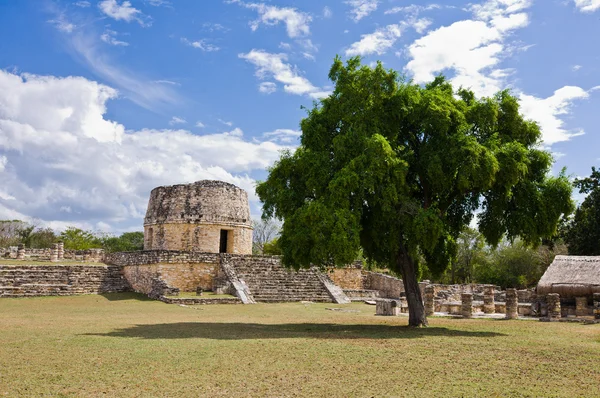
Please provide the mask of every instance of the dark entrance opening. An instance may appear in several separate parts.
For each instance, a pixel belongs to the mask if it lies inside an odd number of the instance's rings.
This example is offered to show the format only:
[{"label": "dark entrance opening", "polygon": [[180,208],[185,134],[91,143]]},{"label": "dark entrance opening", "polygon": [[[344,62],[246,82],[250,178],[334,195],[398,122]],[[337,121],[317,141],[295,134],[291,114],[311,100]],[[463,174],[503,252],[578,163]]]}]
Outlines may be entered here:
[{"label": "dark entrance opening", "polygon": [[228,230],[221,230],[220,233],[220,238],[219,253],[227,253],[228,239]]}]

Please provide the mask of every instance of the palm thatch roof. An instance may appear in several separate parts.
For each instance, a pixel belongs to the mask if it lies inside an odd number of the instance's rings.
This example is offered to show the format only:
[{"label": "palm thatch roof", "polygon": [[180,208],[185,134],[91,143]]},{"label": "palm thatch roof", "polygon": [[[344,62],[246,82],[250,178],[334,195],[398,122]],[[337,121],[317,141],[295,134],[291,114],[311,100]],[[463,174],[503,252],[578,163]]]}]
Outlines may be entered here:
[{"label": "palm thatch roof", "polygon": [[538,295],[545,295],[549,293],[558,293],[564,298],[590,296],[594,293],[600,293],[600,256],[568,256],[560,255],[555,257],[554,261],[548,268],[540,280],[537,286],[537,291]]}]

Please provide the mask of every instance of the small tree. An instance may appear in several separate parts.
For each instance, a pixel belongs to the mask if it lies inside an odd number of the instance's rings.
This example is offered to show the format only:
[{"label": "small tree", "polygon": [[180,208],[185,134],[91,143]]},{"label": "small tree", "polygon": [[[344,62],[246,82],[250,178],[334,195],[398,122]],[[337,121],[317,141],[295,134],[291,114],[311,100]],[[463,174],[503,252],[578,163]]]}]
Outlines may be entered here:
[{"label": "small tree", "polygon": [[475,229],[469,227],[459,234],[457,241],[457,253],[456,257],[451,264],[451,284],[458,282],[463,283],[472,283],[475,269],[479,265],[484,265],[487,261],[487,254],[485,250],[485,241],[483,235]]},{"label": "small tree", "polygon": [[592,172],[590,177],[575,180],[574,186],[579,188],[579,192],[588,195],[576,211],[574,216],[567,230],[565,238],[570,254],[575,255],[600,255],[600,171],[592,167]]},{"label": "small tree", "polygon": [[108,252],[117,252],[134,251],[143,250],[144,244],[144,232],[127,232],[122,234],[118,237],[114,236],[108,236],[101,238],[102,243],[102,247]]},{"label": "small tree", "polygon": [[268,242],[272,242],[276,238],[279,233],[280,229],[280,225],[277,221],[272,218],[266,218],[268,219],[253,220],[253,254],[265,254],[265,246]]},{"label": "small tree", "polygon": [[572,212],[571,187],[565,175],[554,177],[548,176],[553,157],[539,146],[541,134],[537,123],[523,119],[519,112],[518,100],[506,90],[491,98],[478,99],[468,90],[455,90],[442,76],[423,87],[403,80],[393,70],[385,70],[380,62],[375,68],[360,65],[360,58],[351,58],[345,66],[337,57],[328,75],[335,85],[333,93],[311,109],[301,124],[301,146],[294,152],[285,152],[269,172],[268,179],[257,186],[257,193],[264,204],[263,217],[275,217],[284,220],[280,240],[285,266],[307,267],[312,264],[344,266],[354,260],[361,247],[366,258],[388,266],[402,275],[409,309],[409,325],[419,326],[427,324],[418,282],[419,256],[423,256],[433,274],[441,274],[455,254],[457,236],[469,224],[476,209],[480,208],[479,229],[490,244],[495,245],[504,237],[522,236],[527,244],[537,244],[544,237],[553,235],[561,214]]},{"label": "small tree", "polygon": [[85,250],[93,248],[101,248],[102,244],[101,240],[91,231],[86,231],[79,228],[73,227],[69,227],[59,235],[60,240],[64,242],[65,249],[76,250]]}]

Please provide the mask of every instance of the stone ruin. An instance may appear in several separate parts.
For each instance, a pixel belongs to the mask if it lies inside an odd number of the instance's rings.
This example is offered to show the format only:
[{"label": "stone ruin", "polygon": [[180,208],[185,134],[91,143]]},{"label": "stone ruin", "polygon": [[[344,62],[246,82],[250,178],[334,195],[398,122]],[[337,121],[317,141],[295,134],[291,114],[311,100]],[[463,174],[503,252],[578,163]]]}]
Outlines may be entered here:
[{"label": "stone ruin", "polygon": [[[346,303],[352,301],[365,301],[376,304],[376,313],[383,315],[398,315],[408,311],[402,280],[389,275],[367,271],[359,263],[340,269],[323,270],[314,268],[291,271],[282,266],[278,256],[252,256],[252,229],[247,193],[234,185],[219,181],[205,181],[190,184],[159,187],[152,190],[144,223],[144,251],[105,254],[99,249],[80,251],[65,250],[62,244],[56,244],[50,249],[28,249],[21,246],[4,250],[4,257],[22,260],[44,260],[60,264],[51,266],[28,266],[0,265],[0,297],[117,292],[132,290],[166,302],[191,303],[243,303],[301,301]],[[500,287],[480,284],[458,285],[444,285],[421,282],[420,287],[427,315],[446,314],[468,318],[479,316],[498,316],[510,319],[527,316],[551,320],[574,317],[600,319],[600,258],[566,258],[558,256],[535,289],[501,291]],[[192,298],[175,298],[179,292],[209,291],[236,296],[229,299]],[[105,263],[97,266],[59,265],[66,260]]]},{"label": "stone ruin", "polygon": [[252,254],[252,225],[247,193],[234,185],[220,181],[203,180],[191,184],[156,187],[151,193],[144,222],[144,250],[171,250],[215,253]]}]

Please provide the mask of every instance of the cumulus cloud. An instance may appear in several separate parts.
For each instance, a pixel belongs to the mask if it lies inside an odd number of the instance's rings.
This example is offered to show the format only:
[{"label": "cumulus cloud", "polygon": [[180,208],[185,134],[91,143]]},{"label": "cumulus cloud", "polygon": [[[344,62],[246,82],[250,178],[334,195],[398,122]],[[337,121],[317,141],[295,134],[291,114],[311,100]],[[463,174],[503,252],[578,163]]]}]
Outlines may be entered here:
[{"label": "cumulus cloud", "polygon": [[416,82],[420,83],[432,80],[440,72],[451,70],[455,72],[454,84],[470,88],[478,95],[492,95],[502,87],[508,72],[497,67],[504,56],[509,53],[506,42],[513,31],[528,25],[529,19],[524,10],[531,6],[531,0],[489,0],[481,4],[471,6],[473,19],[458,21],[448,26],[441,27],[418,39],[408,47],[408,53],[411,59],[406,68],[413,76]]},{"label": "cumulus cloud", "polygon": [[219,47],[214,45],[207,42],[206,39],[202,39],[194,41],[191,41],[186,38],[182,37],[181,39],[182,43],[186,44],[187,45],[201,50],[205,52],[212,52],[217,51],[220,49]]},{"label": "cumulus cloud", "polygon": [[277,89],[277,87],[275,83],[271,82],[261,82],[259,85],[259,92],[267,94],[270,94],[276,91]]},{"label": "cumulus cloud", "polygon": [[107,29],[100,37],[101,40],[106,43],[111,45],[118,46],[127,46],[130,44],[129,43],[117,39],[116,37],[118,33],[115,31]]},{"label": "cumulus cloud", "polygon": [[0,174],[0,218],[42,219],[46,225],[57,227],[73,225],[95,228],[99,222],[107,223],[112,230],[140,229],[150,190],[159,185],[190,182],[202,179],[218,179],[233,183],[247,190],[255,206],[257,201],[254,191],[254,180],[248,175],[254,170],[263,170],[278,159],[280,150],[286,147],[271,140],[246,142],[240,129],[218,134],[195,135],[185,130],[167,130],[145,129],[137,131],[125,131],[124,125],[105,119],[106,103],[118,95],[114,89],[80,77],[57,78],[49,76],[18,75],[0,70],[0,164],[3,170]]},{"label": "cumulus cloud", "polygon": [[268,131],[262,135],[269,140],[274,142],[278,142],[284,144],[296,144],[301,136],[302,132],[300,131],[289,129],[277,129],[269,133]]},{"label": "cumulus cloud", "polygon": [[323,10],[323,17],[327,19],[332,17],[333,14],[331,8],[327,6],[325,6]]},{"label": "cumulus cloud", "polygon": [[257,30],[261,24],[274,26],[282,23],[286,25],[287,34],[291,38],[306,36],[310,34],[310,24],[312,20],[312,16],[295,8],[287,7],[280,7],[268,5],[264,3],[247,3],[240,0],[230,0],[229,3],[236,3],[246,8],[256,10],[259,15],[258,19],[250,23],[252,30]]},{"label": "cumulus cloud", "polygon": [[204,123],[200,122],[202,121],[197,121],[195,125],[195,126],[199,128],[203,128],[205,127]]},{"label": "cumulus cloud", "polygon": [[119,21],[121,20],[127,22],[137,21],[141,26],[149,26],[148,18],[139,10],[133,7],[130,1],[125,0],[120,3],[116,0],[102,0],[98,5],[98,6],[102,13],[111,18]]},{"label": "cumulus cloud", "polygon": [[169,125],[185,124],[188,122],[184,119],[176,116],[173,116],[169,122]]},{"label": "cumulus cloud", "polygon": [[285,62],[287,59],[287,54],[275,54],[260,50],[253,49],[249,53],[237,55],[241,58],[253,64],[256,68],[256,76],[261,80],[272,78],[284,85],[284,91],[291,94],[302,95],[307,95],[313,98],[320,98],[328,95],[328,93],[312,84],[308,79],[300,75],[296,68]]},{"label": "cumulus cloud", "polygon": [[575,5],[580,11],[585,12],[593,12],[599,9],[600,9],[600,0],[574,0]]},{"label": "cumulus cloud", "polygon": [[374,53],[381,55],[391,48],[402,34],[402,28],[400,24],[394,24],[378,29],[374,32],[369,34],[365,34],[361,36],[361,40],[352,44],[345,52],[346,56],[351,56],[360,55],[362,56]]},{"label": "cumulus cloud", "polygon": [[573,86],[566,86],[555,91],[552,96],[544,99],[522,93],[519,95],[521,108],[521,112],[528,118],[538,122],[542,131],[544,144],[549,145],[563,141],[567,141],[571,138],[583,134],[583,130],[569,131],[564,126],[564,121],[560,119],[560,116],[569,114],[572,103],[576,100],[581,100],[589,97],[589,92],[579,87]]},{"label": "cumulus cloud", "polygon": [[349,0],[345,2],[351,7],[350,13],[352,19],[356,22],[360,21],[363,18],[367,16],[376,10],[378,6],[379,0]]}]

